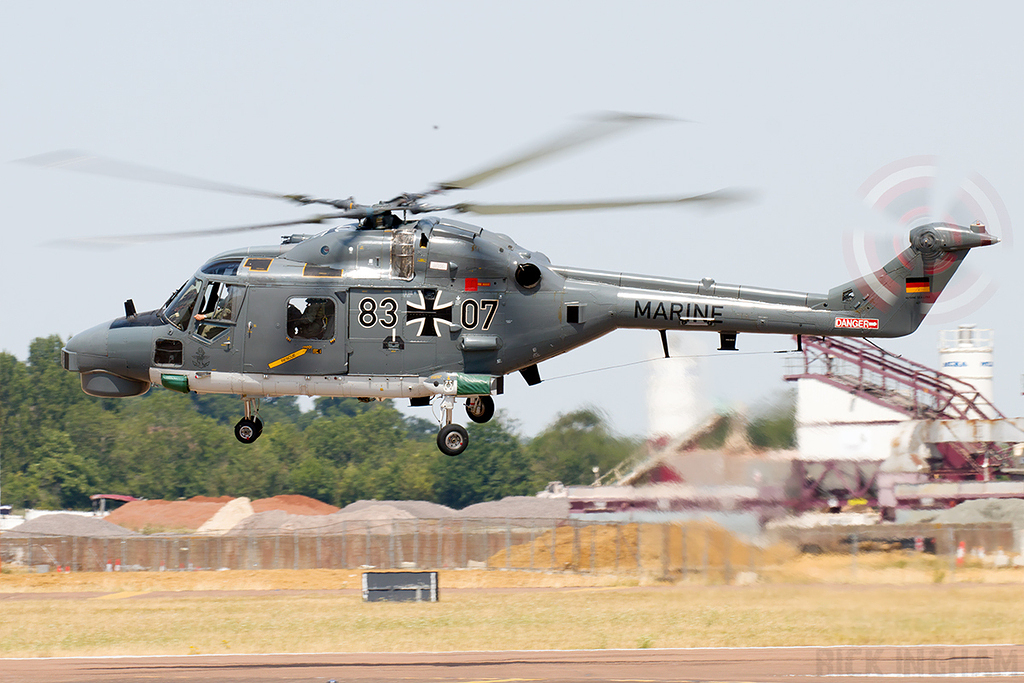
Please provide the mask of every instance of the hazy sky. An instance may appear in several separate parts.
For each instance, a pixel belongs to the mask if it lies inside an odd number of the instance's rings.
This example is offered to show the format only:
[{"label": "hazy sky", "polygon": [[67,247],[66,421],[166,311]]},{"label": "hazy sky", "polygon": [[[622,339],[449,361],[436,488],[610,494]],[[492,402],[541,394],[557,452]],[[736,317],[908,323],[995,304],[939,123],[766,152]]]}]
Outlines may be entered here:
[{"label": "hazy sky", "polygon": [[[948,203],[965,173],[978,172],[995,188],[1013,219],[1021,212],[1024,159],[1024,9],[1017,3],[512,2],[177,2],[0,3],[0,160],[6,161],[71,147],[228,183],[371,202],[468,172],[571,125],[575,116],[605,110],[659,113],[691,122],[649,126],[455,197],[495,202],[701,192],[726,187],[754,188],[759,201],[726,210],[658,209],[547,216],[470,219],[566,265],[819,292],[851,279],[846,267],[851,230],[899,237],[904,230],[862,202],[857,189],[880,168],[914,155],[938,156],[938,207]],[[281,231],[89,252],[49,245],[60,238],[240,225],[301,217],[305,210],[274,202],[2,164],[0,168],[0,279],[0,348],[25,358],[31,338],[56,333],[67,336],[122,314],[122,301],[131,296],[140,310],[157,307],[211,255],[243,244],[276,243]],[[560,413],[588,403],[605,410],[620,433],[644,433],[647,363],[559,379],[531,388],[513,375],[498,403],[531,435]],[[960,320],[996,330],[996,398],[1004,414],[1022,415],[1021,256],[1006,244],[973,252],[966,265],[998,282],[997,294]],[[783,356],[766,353],[791,346],[789,338],[739,335],[740,353],[713,355],[700,367],[708,405],[757,402],[785,390]],[[542,377],[552,378],[644,359],[661,351],[657,333],[621,331],[541,366]],[[940,325],[927,324],[909,338],[881,343],[888,349],[934,365]],[[691,352],[711,355],[719,339],[712,333],[690,333]]]}]

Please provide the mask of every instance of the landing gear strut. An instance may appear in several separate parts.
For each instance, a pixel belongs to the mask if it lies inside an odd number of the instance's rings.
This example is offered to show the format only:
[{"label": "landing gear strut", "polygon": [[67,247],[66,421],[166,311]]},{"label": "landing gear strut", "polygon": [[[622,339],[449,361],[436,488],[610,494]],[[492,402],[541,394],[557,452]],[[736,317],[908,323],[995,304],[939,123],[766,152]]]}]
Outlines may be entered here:
[{"label": "landing gear strut", "polygon": [[441,414],[442,426],[437,436],[437,446],[442,453],[449,456],[456,456],[460,454],[467,448],[469,441],[468,433],[465,428],[452,422],[452,414],[454,409],[455,395],[446,394],[441,397]]},{"label": "landing gear strut", "polygon": [[258,410],[258,399],[252,399],[247,397],[243,397],[245,416],[235,425],[234,432],[236,437],[241,443],[248,444],[253,443],[262,434],[263,428],[262,420],[258,416],[254,414],[254,407]]}]

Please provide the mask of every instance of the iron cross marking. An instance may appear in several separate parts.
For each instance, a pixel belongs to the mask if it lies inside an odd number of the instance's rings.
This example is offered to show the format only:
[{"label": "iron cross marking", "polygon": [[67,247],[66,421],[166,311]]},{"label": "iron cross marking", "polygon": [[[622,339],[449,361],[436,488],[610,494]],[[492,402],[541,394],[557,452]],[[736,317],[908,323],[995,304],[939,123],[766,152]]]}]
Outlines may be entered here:
[{"label": "iron cross marking", "polygon": [[452,313],[453,301],[445,304],[437,304],[438,294],[437,290],[422,290],[418,291],[419,303],[407,302],[407,325],[418,323],[417,336],[438,337],[442,334],[439,325],[453,326],[452,319]]}]

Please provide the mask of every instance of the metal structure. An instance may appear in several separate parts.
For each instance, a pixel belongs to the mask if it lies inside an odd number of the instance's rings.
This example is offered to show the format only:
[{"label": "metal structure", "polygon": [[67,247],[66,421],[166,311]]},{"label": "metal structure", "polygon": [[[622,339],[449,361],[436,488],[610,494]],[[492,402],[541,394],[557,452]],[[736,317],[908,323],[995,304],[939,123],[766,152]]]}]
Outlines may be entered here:
[{"label": "metal structure", "polygon": [[817,441],[839,441],[851,425],[878,431],[889,452],[885,456],[833,458],[794,461],[791,480],[798,488],[793,509],[805,510],[826,505],[838,507],[857,503],[885,508],[943,506],[974,498],[1020,496],[1024,491],[1024,483],[1011,481],[994,482],[995,477],[1014,478],[1020,473],[1012,454],[1014,444],[1022,441],[1021,421],[1009,419],[992,404],[987,394],[965,380],[889,353],[864,340],[824,338],[804,339],[802,357],[789,364],[786,381],[812,380],[874,405],[880,417],[851,423],[840,420],[800,426],[800,430],[818,431]]},{"label": "metal structure", "polygon": [[983,394],[966,381],[888,352],[865,340],[824,337],[803,337],[803,353],[798,365],[790,361],[784,380],[814,379],[915,419],[969,419],[990,420],[1006,417]]}]

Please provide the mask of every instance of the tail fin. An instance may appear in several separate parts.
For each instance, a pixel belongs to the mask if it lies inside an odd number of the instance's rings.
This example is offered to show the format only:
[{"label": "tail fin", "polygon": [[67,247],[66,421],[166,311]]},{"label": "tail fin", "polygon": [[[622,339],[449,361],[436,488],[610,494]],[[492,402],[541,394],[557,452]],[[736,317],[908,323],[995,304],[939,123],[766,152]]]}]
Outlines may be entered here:
[{"label": "tail fin", "polygon": [[896,337],[912,333],[916,330],[954,274],[971,248],[998,243],[999,239],[987,233],[984,225],[978,223],[966,228],[947,223],[933,223],[910,230],[910,246],[879,270],[830,290],[828,298],[829,309],[837,312],[848,311],[860,317],[877,316],[878,328],[850,330],[856,336]]}]

